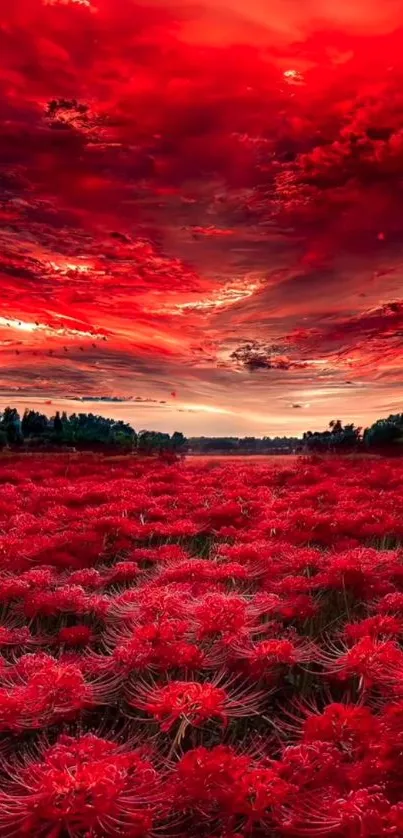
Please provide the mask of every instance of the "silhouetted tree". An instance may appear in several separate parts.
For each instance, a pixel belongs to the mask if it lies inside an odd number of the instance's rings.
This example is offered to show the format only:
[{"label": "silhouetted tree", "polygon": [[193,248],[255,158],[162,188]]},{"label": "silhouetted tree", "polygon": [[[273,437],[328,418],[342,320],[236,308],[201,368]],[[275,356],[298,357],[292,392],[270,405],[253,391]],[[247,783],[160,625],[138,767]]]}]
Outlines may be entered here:
[{"label": "silhouetted tree", "polygon": [[138,432],[137,443],[137,448],[141,453],[149,454],[163,450],[168,450],[170,447],[170,434],[158,432],[156,431],[142,430]]},{"label": "silhouetted tree", "polygon": [[333,434],[337,434],[342,432],[343,428],[341,420],[337,419],[335,420],[331,420],[329,423],[329,428],[331,429],[331,433]]},{"label": "silhouetted tree", "polygon": [[57,437],[61,438],[63,431],[63,422],[60,416],[60,412],[58,411],[57,410],[54,418],[53,421],[53,426],[55,433]]},{"label": "silhouetted tree", "polygon": [[185,451],[187,440],[182,432],[175,431],[172,435],[170,441],[170,449],[178,453],[181,453]]},{"label": "silhouetted tree", "polygon": [[348,424],[344,426],[340,420],[332,420],[329,424],[329,429],[322,432],[315,432],[307,431],[303,436],[303,443],[305,448],[309,451],[344,451],[357,450],[361,443],[361,428],[357,427],[353,424]]},{"label": "silhouetted tree", "polygon": [[4,431],[8,444],[13,445],[20,445],[23,440],[20,417],[17,409],[15,408],[6,407],[3,414],[1,424],[3,432]]},{"label": "silhouetted tree", "polygon": [[360,428],[351,423],[344,425],[340,419],[331,420],[327,429],[321,432],[306,431],[301,439],[294,437],[193,437],[187,440],[182,432],[176,431],[171,435],[157,431],[141,430],[138,435],[130,425],[121,420],[110,419],[91,413],[74,413],[68,416],[64,411],[61,416],[58,410],[50,420],[40,412],[26,408],[21,422],[17,408],[6,407],[0,418],[0,448],[7,444],[13,446],[20,445],[25,441],[30,448],[57,445],[104,450],[113,449],[151,454],[163,452],[176,456],[188,450],[201,453],[222,452],[267,454],[286,453],[305,451],[318,453],[355,451],[359,449],[403,453],[403,414],[396,414],[377,421],[362,433]]},{"label": "silhouetted tree", "polygon": [[21,425],[22,434],[24,438],[35,437],[40,437],[47,433],[50,427],[50,423],[46,415],[34,410],[26,409],[24,412]]},{"label": "silhouetted tree", "polygon": [[403,414],[394,414],[385,419],[381,419],[377,421],[364,432],[364,444],[369,449],[392,449],[399,446],[403,441]]}]

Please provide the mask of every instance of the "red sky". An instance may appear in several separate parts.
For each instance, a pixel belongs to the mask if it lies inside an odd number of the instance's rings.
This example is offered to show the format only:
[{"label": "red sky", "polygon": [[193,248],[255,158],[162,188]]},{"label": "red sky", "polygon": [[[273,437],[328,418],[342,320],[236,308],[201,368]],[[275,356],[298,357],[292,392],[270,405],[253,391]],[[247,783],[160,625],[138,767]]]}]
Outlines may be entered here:
[{"label": "red sky", "polygon": [[363,424],[403,408],[403,0],[202,0],[198,3],[182,0],[15,0],[0,7],[0,402],[72,410],[80,407],[131,420],[134,426],[208,434],[297,433],[322,426],[335,415]]}]

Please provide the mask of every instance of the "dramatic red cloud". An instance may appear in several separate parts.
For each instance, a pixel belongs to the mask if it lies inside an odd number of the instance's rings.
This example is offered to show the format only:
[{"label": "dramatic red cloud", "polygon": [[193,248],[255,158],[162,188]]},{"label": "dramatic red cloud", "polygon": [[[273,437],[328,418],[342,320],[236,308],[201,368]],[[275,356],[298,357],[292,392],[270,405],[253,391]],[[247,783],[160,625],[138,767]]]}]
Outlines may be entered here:
[{"label": "dramatic red cloud", "polygon": [[259,433],[319,426],[334,413],[363,422],[401,407],[403,314],[403,0],[341,0],[287,0],[204,0],[196,5],[184,0],[15,0],[0,7],[0,291],[1,401],[73,407],[77,398],[105,413],[130,417],[137,427],[146,425],[195,433]]}]

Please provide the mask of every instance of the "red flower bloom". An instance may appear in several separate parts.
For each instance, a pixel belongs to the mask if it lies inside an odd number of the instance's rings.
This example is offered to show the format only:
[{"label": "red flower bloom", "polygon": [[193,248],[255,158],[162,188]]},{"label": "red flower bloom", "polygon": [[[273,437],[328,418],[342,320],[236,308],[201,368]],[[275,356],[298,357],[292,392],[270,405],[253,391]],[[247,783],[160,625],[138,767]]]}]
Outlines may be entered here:
[{"label": "red flower bloom", "polygon": [[141,685],[135,689],[134,694],[130,700],[131,706],[144,710],[155,718],[159,723],[162,731],[169,731],[174,724],[179,721],[186,725],[190,724],[198,726],[209,720],[216,719],[227,725],[229,719],[256,714],[263,694],[231,685],[220,686],[220,680],[216,683],[206,682],[189,681],[172,681],[164,685]]},{"label": "red flower bloom", "polygon": [[127,836],[131,838],[146,838],[152,831],[158,788],[158,775],[149,759],[139,749],[123,748],[89,733],[79,738],[61,736],[56,744],[46,748],[40,757],[12,771],[12,779],[7,790],[7,806],[2,809],[1,820],[2,828],[23,835],[51,835],[56,838],[66,832],[73,836],[86,834],[94,836]]}]

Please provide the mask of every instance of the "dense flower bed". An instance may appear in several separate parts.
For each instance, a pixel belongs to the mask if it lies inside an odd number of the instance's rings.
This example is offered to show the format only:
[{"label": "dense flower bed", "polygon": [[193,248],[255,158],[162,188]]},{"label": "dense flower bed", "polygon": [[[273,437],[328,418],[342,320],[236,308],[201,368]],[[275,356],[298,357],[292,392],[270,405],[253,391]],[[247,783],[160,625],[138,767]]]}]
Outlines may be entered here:
[{"label": "dense flower bed", "polygon": [[400,461],[339,459],[261,463],[165,464],[151,460],[36,455],[5,458],[0,467],[0,836],[36,836],[46,838],[117,836],[199,838],[262,838],[266,836],[361,838],[403,835],[403,465]]}]

